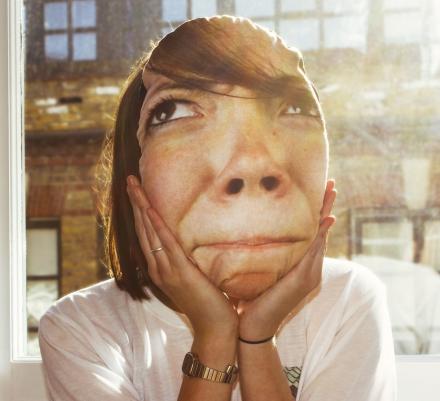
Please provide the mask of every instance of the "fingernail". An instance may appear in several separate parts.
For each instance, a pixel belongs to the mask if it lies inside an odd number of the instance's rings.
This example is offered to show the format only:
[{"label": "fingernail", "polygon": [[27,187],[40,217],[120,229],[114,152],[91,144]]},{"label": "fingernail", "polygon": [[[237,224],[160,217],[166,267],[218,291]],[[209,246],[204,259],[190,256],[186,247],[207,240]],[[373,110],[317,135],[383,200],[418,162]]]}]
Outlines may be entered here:
[{"label": "fingernail", "polygon": [[133,185],[132,182],[132,178],[133,177],[129,176],[127,178],[127,184],[129,185]]}]

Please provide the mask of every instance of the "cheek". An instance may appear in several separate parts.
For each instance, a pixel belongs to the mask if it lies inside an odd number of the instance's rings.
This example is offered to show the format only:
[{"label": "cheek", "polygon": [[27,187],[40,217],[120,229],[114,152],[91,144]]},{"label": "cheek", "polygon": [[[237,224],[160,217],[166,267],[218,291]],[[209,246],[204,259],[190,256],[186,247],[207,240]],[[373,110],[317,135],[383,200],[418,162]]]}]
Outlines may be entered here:
[{"label": "cheek", "polygon": [[290,138],[287,143],[289,162],[289,169],[297,185],[312,197],[311,200],[323,193],[323,188],[327,179],[328,169],[328,144],[326,135],[312,134],[314,135],[308,135],[303,138]]},{"label": "cheek", "polygon": [[152,148],[150,152],[144,151],[139,162],[139,169],[143,187],[151,204],[158,212],[165,221],[171,230],[176,234],[176,228],[179,222],[194,200],[197,189],[203,181],[202,175],[206,168],[203,168],[200,158],[195,156],[194,149],[188,146],[184,149],[174,150],[163,147]]}]

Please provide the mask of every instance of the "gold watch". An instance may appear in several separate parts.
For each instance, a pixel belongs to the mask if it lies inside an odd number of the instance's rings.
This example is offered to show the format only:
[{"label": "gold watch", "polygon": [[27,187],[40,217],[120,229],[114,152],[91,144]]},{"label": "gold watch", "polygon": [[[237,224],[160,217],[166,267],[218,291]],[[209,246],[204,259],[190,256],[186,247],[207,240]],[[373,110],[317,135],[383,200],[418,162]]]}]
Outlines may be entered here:
[{"label": "gold watch", "polygon": [[227,365],[224,371],[220,371],[203,365],[198,358],[197,354],[190,352],[188,352],[185,356],[182,366],[182,372],[187,376],[200,378],[211,381],[222,383],[233,383],[235,380],[237,375],[238,369],[235,365]]}]

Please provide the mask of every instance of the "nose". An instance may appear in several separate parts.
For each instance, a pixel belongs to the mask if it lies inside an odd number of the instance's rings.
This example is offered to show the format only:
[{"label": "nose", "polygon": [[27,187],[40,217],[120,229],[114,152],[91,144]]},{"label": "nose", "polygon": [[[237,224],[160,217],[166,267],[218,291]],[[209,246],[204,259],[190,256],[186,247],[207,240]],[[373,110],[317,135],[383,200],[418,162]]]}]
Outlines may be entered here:
[{"label": "nose", "polygon": [[286,170],[274,160],[274,157],[270,155],[268,149],[262,144],[254,144],[252,149],[245,149],[237,150],[232,156],[227,165],[215,181],[214,190],[215,197],[220,201],[227,201],[242,195],[255,196],[269,196],[275,198],[281,197],[288,191],[291,184],[291,180]]}]

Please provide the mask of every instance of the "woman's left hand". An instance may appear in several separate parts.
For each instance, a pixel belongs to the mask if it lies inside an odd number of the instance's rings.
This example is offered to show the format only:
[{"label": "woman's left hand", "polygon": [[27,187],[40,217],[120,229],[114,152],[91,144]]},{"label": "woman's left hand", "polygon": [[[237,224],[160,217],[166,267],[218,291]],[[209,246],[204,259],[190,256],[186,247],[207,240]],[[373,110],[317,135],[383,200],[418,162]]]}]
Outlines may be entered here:
[{"label": "woman's left hand", "polygon": [[321,219],[318,232],[314,240],[304,256],[297,265],[292,268],[284,277],[254,300],[250,301],[240,301],[237,308],[239,315],[239,331],[240,337],[250,341],[257,341],[268,338],[276,333],[283,321],[305,297],[309,293],[320,284],[322,276],[322,267],[327,243],[328,231],[335,221],[335,217],[330,215],[336,195],[335,184],[334,180],[328,180],[321,212]]}]

